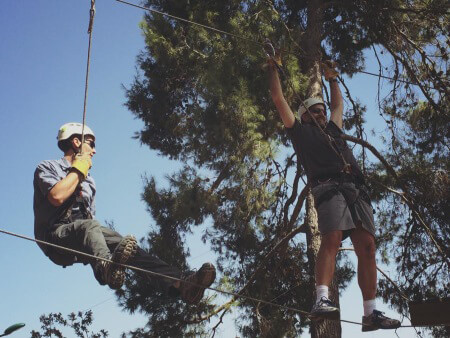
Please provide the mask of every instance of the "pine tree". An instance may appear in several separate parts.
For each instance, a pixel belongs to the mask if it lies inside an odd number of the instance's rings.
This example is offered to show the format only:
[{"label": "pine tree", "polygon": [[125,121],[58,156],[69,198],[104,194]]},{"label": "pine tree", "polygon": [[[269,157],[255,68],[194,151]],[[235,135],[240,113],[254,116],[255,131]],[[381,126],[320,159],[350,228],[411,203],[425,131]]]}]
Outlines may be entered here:
[{"label": "pine tree", "polygon": [[[188,268],[186,261],[189,251],[184,242],[185,236],[202,224],[208,224],[202,238],[218,256],[218,266],[224,285],[245,295],[308,311],[312,305],[314,250],[320,242],[309,201],[306,212],[300,212],[309,193],[300,182],[305,173],[296,163],[293,151],[270,99],[266,75],[261,68],[264,58],[260,42],[269,37],[281,49],[286,77],[285,94],[292,107],[298,107],[302,98],[323,92],[319,66],[321,60],[333,59],[339,64],[341,72],[351,76],[364,68],[365,52],[373,50],[380,61],[380,76],[394,77],[390,94],[380,101],[380,111],[391,133],[379,155],[380,162],[368,162],[366,154],[374,148],[363,140],[365,107],[346,90],[352,108],[346,113],[345,129],[349,140],[364,145],[360,158],[377,202],[378,242],[383,262],[396,264],[398,274],[395,279],[406,298],[413,299],[448,296],[447,278],[449,265],[448,188],[448,18],[446,1],[325,1],[321,0],[299,1],[250,1],[148,0],[146,6],[231,33],[226,35],[150,12],[141,24],[146,40],[146,49],[138,57],[139,74],[127,92],[127,108],[146,125],[136,136],[139,141],[169,158],[183,163],[182,169],[168,177],[169,188],[159,188],[154,178],[148,178],[143,196],[156,223],[147,240],[149,249],[171,264]],[[201,336],[207,333],[206,319],[218,317],[230,309],[239,312],[238,326],[243,336],[292,337],[300,335],[310,323],[305,316],[240,298],[216,310],[214,304],[204,302],[194,309],[176,300],[169,301],[154,290],[149,290],[138,276],[131,275],[124,290],[118,293],[123,306],[130,311],[143,311],[149,315],[148,327],[135,331],[132,336]],[[380,294],[402,314],[407,314],[407,301],[388,280],[380,279]],[[339,257],[335,281],[335,298],[344,289],[355,273],[343,252]],[[341,336],[339,323],[326,322],[318,326],[312,325],[312,336]],[[396,252],[394,261],[387,253]]]}]

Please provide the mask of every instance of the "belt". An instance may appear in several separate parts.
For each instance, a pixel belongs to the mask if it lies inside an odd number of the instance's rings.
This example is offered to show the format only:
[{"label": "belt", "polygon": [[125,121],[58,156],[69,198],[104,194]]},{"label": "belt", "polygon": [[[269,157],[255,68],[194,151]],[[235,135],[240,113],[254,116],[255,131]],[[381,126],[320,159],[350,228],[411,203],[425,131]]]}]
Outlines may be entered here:
[{"label": "belt", "polygon": [[311,183],[311,187],[313,188],[320,184],[327,183],[327,182],[348,183],[355,183],[355,185],[359,181],[357,177],[350,174],[340,173],[338,174],[330,175],[312,178]]}]

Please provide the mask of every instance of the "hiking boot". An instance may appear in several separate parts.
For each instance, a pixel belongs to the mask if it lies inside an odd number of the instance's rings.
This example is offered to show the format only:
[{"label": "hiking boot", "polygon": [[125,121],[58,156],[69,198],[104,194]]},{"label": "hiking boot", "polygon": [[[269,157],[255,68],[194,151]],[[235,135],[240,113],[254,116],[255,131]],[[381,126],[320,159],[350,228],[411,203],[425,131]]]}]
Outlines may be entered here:
[{"label": "hiking boot", "polygon": [[[119,289],[123,284],[125,277],[125,273],[123,268],[116,265],[107,261],[99,260],[95,267],[95,276],[101,285],[108,285],[112,289]],[[111,260],[111,256],[104,258]]]},{"label": "hiking boot", "polygon": [[201,268],[197,271],[190,274],[182,280],[179,290],[182,298],[186,303],[193,304],[197,304],[203,297],[205,289],[209,287],[214,281],[216,276],[216,271],[214,265],[210,263],[204,263]]},{"label": "hiking boot", "polygon": [[398,329],[401,325],[400,321],[393,319],[387,317],[383,315],[383,312],[377,310],[373,310],[372,314],[368,316],[362,316],[362,332],[372,331],[380,329]]},{"label": "hiking boot", "polygon": [[125,236],[119,243],[111,256],[106,258],[114,262],[113,263],[101,260],[98,261],[95,268],[95,274],[98,281],[103,285],[107,284],[112,289],[118,289],[122,286],[125,279],[125,268],[114,263],[126,264],[130,259],[134,257],[137,251],[137,244],[136,239],[132,236]]},{"label": "hiking boot", "polygon": [[311,318],[314,319],[339,319],[340,317],[340,313],[339,308],[336,307],[327,297],[323,296],[322,296],[320,300],[314,304],[314,305],[310,313]]},{"label": "hiking boot", "polygon": [[132,258],[136,255],[137,249],[137,242],[134,236],[128,236],[122,237],[122,239],[116,247],[112,255],[111,260],[116,263],[125,264]]}]

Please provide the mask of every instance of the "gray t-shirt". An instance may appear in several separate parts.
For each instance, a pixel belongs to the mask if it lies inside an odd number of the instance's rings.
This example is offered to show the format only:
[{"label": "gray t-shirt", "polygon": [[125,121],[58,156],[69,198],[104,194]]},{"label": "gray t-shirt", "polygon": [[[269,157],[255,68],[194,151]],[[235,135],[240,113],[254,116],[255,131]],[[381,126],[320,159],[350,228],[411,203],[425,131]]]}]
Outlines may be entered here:
[{"label": "gray t-shirt", "polygon": [[[305,169],[308,180],[313,180],[338,176],[342,171],[344,164],[342,160],[330,146],[325,135],[323,135],[317,126],[313,124],[302,124],[296,119],[294,125],[290,128],[285,128],[291,140],[298,159]],[[323,131],[334,141],[334,147],[344,158],[351,166],[352,174],[358,183],[364,183],[364,177],[351,150],[341,136],[343,132],[333,121],[329,121]]]},{"label": "gray t-shirt", "polygon": [[[33,183],[34,189],[33,207],[35,219],[34,224],[35,239],[45,240],[45,235],[49,232],[65,213],[69,203],[73,203],[70,198],[62,205],[58,207],[53,206],[48,200],[47,195],[54,185],[67,176],[70,171],[71,167],[70,163],[64,158],[56,160],[47,160],[40,162],[35,171]],[[95,215],[95,195],[96,191],[94,179],[89,173],[87,177],[81,184],[81,190],[77,189],[76,192],[78,196],[72,207],[72,214],[79,214],[80,203],[83,203],[89,213],[94,217]],[[43,245],[38,244],[44,252],[47,252],[47,247]]]}]

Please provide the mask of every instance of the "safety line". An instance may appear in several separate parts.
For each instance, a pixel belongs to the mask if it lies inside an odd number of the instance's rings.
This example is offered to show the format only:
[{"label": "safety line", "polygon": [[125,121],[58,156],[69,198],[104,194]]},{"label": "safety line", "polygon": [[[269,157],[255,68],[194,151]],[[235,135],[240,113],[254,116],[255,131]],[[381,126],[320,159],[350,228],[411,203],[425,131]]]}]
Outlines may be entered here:
[{"label": "safety line", "polygon": [[90,16],[88,30],[89,37],[88,50],[87,62],[85,80],[84,103],[83,108],[82,129],[81,140],[80,153],[82,153],[82,146],[84,143],[84,132],[86,121],[86,110],[87,106],[88,88],[89,77],[90,63],[91,48],[92,40],[92,32],[95,13],[95,0],[91,0]]},{"label": "safety line", "polygon": [[[209,26],[202,24],[186,19],[179,17],[166,13],[150,8],[138,5],[122,0],[113,0],[118,2],[154,13],[171,18],[175,20],[181,21],[190,24],[198,26],[217,33],[226,35],[234,37],[251,43],[260,46],[264,46],[263,42],[256,41],[242,36],[225,31]],[[365,71],[357,71],[354,73],[361,73],[381,78],[388,79],[392,81],[396,81],[416,86],[420,86],[420,84],[401,79],[397,79],[386,76]],[[280,50],[288,54],[295,55],[302,58],[312,60],[317,60],[312,58],[285,50]],[[437,90],[434,87],[428,86],[424,86],[424,87],[433,89]]]},{"label": "safety line", "polygon": [[[111,263],[122,267],[141,272],[175,281],[203,287],[202,285],[159,273],[133,266],[112,261],[108,259],[96,256],[86,253],[62,246],[51,243],[41,240],[35,239],[22,235],[0,229],[0,233],[16,237],[22,239],[52,247],[94,259]],[[290,311],[305,315],[309,318],[311,318],[311,314],[309,312],[287,306],[256,298],[249,296],[227,291],[212,287],[207,287],[203,289],[208,289],[216,292],[257,302]],[[365,324],[348,320],[340,319],[337,321],[363,326],[368,324]],[[399,326],[402,327],[411,327],[409,326]]]}]

